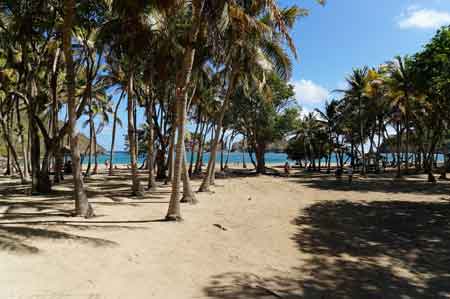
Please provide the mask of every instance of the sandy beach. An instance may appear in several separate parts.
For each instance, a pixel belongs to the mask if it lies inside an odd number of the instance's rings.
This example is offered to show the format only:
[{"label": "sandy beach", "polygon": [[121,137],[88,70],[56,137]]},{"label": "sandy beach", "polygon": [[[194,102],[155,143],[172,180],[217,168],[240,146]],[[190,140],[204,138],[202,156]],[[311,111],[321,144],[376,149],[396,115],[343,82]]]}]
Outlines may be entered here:
[{"label": "sandy beach", "polygon": [[1,298],[87,298],[91,299],[168,298],[446,298],[450,296],[449,274],[450,206],[448,195],[450,186],[447,182],[433,185],[420,182],[421,176],[409,178],[416,181],[412,189],[408,180],[394,183],[391,178],[357,179],[351,186],[330,176],[301,174],[286,178],[266,176],[254,176],[219,179],[213,193],[197,194],[199,205],[182,205],[183,223],[161,222],[167,210],[170,187],[161,185],[156,192],[149,193],[142,199],[129,199],[129,180],[125,172],[111,177],[100,175],[87,179],[88,194],[98,217],[88,220],[68,216],[73,208],[68,179],[52,196],[28,197],[21,186],[2,178],[0,208],[0,280]]}]

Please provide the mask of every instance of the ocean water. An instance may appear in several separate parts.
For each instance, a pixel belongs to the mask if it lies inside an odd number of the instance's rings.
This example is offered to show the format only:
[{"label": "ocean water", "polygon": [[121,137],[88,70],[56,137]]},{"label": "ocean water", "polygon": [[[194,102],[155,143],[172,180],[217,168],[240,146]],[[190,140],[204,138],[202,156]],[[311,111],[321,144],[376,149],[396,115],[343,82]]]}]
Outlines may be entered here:
[{"label": "ocean water", "polygon": [[[284,164],[287,159],[287,154],[283,153],[266,153],[265,157],[266,163],[273,164]],[[242,154],[242,152],[234,152],[229,154],[228,163],[231,164],[242,163],[243,159],[245,159],[245,162],[249,164],[251,163],[250,157],[248,153]],[[130,164],[130,157],[128,152],[123,152],[121,151],[113,153],[113,164]],[[105,163],[105,161],[109,160],[109,155],[98,155],[98,162],[101,164]],[[203,153],[203,162],[208,164],[210,153]],[[142,163],[146,159],[145,155],[141,155],[138,159],[138,163]],[[189,162],[192,154],[188,151],[186,157],[189,164]],[[88,158],[86,155],[83,160],[83,164],[88,164]],[[217,153],[216,161],[220,163],[220,152]],[[226,159],[228,153],[224,152],[224,162]],[[196,154],[194,154],[194,163],[196,159]],[[254,161],[256,161],[256,159],[253,154]]]},{"label": "ocean water", "polygon": [[[288,160],[292,165],[296,162],[287,159],[287,154],[283,153],[277,153],[269,152],[265,154],[265,159],[267,164],[283,164]],[[252,162],[248,153],[242,154],[242,152],[233,152],[229,154],[228,161],[229,165],[236,164],[242,164],[243,159],[245,159],[245,162],[249,164]],[[128,153],[122,151],[113,153],[113,164],[130,164],[130,157]],[[99,155],[98,158],[99,163],[102,164],[109,159],[109,155]],[[204,153],[203,158],[203,163],[208,163],[210,155],[210,153]],[[138,159],[138,163],[143,163],[145,159],[145,155],[141,155]],[[437,161],[440,162],[444,161],[443,155],[439,154],[437,157]],[[391,154],[388,155],[384,154],[388,161],[392,161],[393,159]],[[191,157],[191,153],[187,151],[187,158],[188,164]],[[336,163],[336,159],[335,155],[333,155],[330,163]],[[220,163],[220,152],[217,153],[216,161]],[[88,164],[88,157],[86,156],[83,160],[83,164]],[[224,161],[225,161],[228,153],[224,152]],[[348,158],[349,157],[344,157],[344,163]],[[196,159],[196,154],[194,154],[194,163]],[[325,159],[322,159],[322,163],[326,163]],[[254,154],[252,158],[256,161]]]}]

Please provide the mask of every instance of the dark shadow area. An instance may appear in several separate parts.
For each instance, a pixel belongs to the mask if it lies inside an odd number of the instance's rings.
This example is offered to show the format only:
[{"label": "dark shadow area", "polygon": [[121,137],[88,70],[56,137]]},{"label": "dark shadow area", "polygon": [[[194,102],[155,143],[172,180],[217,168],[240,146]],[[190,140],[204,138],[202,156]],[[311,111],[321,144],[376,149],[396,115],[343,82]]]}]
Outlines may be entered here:
[{"label": "dark shadow area", "polygon": [[250,273],[226,273],[212,277],[211,284],[203,290],[210,298],[301,298],[305,299],[340,298],[388,298],[411,298],[442,299],[450,297],[450,202],[381,202],[357,203],[343,200],[317,203],[305,209],[292,223],[298,227],[298,231],[292,238],[304,258],[299,266],[289,269],[292,274],[262,278]]},{"label": "dark shadow area", "polygon": [[[89,236],[79,235],[77,232],[106,231],[149,229],[138,225],[165,221],[162,219],[140,220],[113,220],[109,221],[97,214],[95,218],[87,220],[73,217],[74,205],[72,187],[72,179],[68,177],[62,183],[54,186],[52,193],[43,195],[31,196],[29,186],[14,182],[8,181],[0,183],[0,251],[5,251],[15,254],[35,254],[41,251],[39,247],[40,241],[44,240],[76,242],[90,247],[118,246],[119,244],[111,240]],[[90,203],[96,206],[111,206],[124,205],[132,207],[138,207],[143,204],[167,204],[169,199],[163,194],[167,191],[162,188],[155,193],[149,192],[141,200],[128,200],[132,186],[123,181],[124,176],[115,176],[113,181],[93,176],[85,179],[86,192],[89,198]]]},{"label": "dark shadow area", "polygon": [[347,176],[343,176],[342,179],[337,179],[331,176],[326,176],[320,175],[311,180],[311,177],[300,177],[297,182],[307,187],[320,190],[331,191],[344,191],[360,192],[364,193],[369,192],[400,193],[405,193],[431,195],[446,195],[450,194],[450,184],[447,182],[439,182],[435,184],[426,182],[422,180],[404,180],[396,181],[389,177],[372,177],[361,179],[354,179],[351,184],[348,183]]},{"label": "dark shadow area", "polygon": [[[217,170],[215,174],[215,179],[220,180],[232,178],[253,177],[255,177],[259,175],[253,168],[246,169],[232,168],[228,168],[227,170],[221,171]],[[199,181],[203,180],[204,176],[204,172],[200,174],[193,174],[191,178],[190,177],[191,181]]]},{"label": "dark shadow area", "polygon": [[34,241],[38,239],[46,239],[60,241],[58,240],[63,240],[77,242],[90,246],[96,247],[111,246],[117,246],[118,243],[106,239],[83,236],[68,233],[55,230],[50,230],[46,228],[27,227],[23,226],[0,225],[0,250],[18,254],[35,254],[40,252],[40,249],[36,246]]},{"label": "dark shadow area", "polygon": [[[450,204],[446,202],[382,202],[358,203],[347,201],[330,201],[312,205],[304,210],[304,214],[294,220],[300,231],[293,237],[297,243],[300,251],[310,254],[315,257],[308,265],[312,277],[305,286],[305,291],[333,292],[337,298],[372,298],[380,296],[384,298],[447,298],[444,294],[450,295]],[[403,268],[402,275],[398,269]]]},{"label": "dark shadow area", "polygon": [[304,298],[299,291],[300,282],[294,279],[288,279],[280,277],[263,278],[255,274],[238,272],[230,272],[213,276],[211,280],[211,285],[203,289],[207,297],[225,299],[248,299],[252,298],[265,299],[281,298],[294,299],[300,299]]}]

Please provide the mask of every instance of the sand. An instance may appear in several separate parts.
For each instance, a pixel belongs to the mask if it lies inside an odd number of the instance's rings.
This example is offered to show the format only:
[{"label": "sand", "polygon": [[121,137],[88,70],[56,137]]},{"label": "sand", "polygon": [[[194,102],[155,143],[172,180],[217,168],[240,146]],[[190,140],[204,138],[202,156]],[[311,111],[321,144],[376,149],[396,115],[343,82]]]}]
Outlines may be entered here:
[{"label": "sand", "polygon": [[[70,196],[70,180],[56,188],[53,196],[28,197],[23,186],[6,179],[0,180],[0,298],[13,299],[43,298],[110,299],[161,298],[308,298],[450,298],[450,215],[449,184],[445,181],[435,185],[424,184],[422,176],[413,176],[404,181],[394,183],[388,176],[355,180],[352,185],[328,175],[297,175],[289,178],[258,176],[219,179],[213,193],[197,194],[199,205],[182,205],[183,223],[160,222],[167,210],[171,187],[161,185],[156,192],[149,193],[142,199],[129,199],[129,179],[122,173],[111,178],[100,174],[86,180],[89,196],[98,217],[88,220],[68,216],[73,206]],[[195,187],[201,182],[193,181]]]}]

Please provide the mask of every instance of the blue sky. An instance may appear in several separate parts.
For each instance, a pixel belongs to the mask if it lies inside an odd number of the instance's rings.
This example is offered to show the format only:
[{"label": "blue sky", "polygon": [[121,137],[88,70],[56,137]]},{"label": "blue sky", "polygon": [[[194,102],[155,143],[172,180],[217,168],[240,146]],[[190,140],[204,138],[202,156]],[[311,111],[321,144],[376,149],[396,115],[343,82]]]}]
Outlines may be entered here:
[{"label": "blue sky", "polygon": [[282,4],[287,5],[299,2],[310,10],[310,15],[299,22],[296,26],[293,33],[301,58],[296,62],[292,82],[296,88],[296,97],[305,112],[310,111],[317,107],[322,107],[325,99],[329,97],[329,91],[346,86],[344,79],[353,67],[370,66],[376,66],[383,63],[397,55],[412,54],[420,50],[425,43],[430,40],[440,26],[450,24],[450,0],[351,0],[329,0],[324,7],[319,6],[312,0],[305,1],[283,0]]},{"label": "blue sky", "polygon": [[[298,50],[299,58],[294,64],[294,70],[291,82],[295,87],[297,100],[305,112],[311,111],[316,107],[321,108],[326,100],[330,98],[330,91],[344,86],[344,78],[353,68],[366,65],[371,66],[376,66],[383,63],[397,55],[412,54],[420,50],[425,43],[430,40],[440,26],[450,24],[450,0],[328,0],[326,5],[322,7],[313,0],[279,0],[280,5],[285,6],[295,4],[310,10],[310,15],[300,20],[296,25],[292,34]],[[124,127],[118,130],[116,145],[116,150],[122,150],[125,142],[123,136],[126,132],[126,122],[125,101],[123,101],[120,115],[124,123]],[[99,137],[99,143],[109,149],[111,137],[111,130],[109,126]],[[84,128],[82,132],[89,132]],[[143,121],[142,115],[139,119]]]}]

